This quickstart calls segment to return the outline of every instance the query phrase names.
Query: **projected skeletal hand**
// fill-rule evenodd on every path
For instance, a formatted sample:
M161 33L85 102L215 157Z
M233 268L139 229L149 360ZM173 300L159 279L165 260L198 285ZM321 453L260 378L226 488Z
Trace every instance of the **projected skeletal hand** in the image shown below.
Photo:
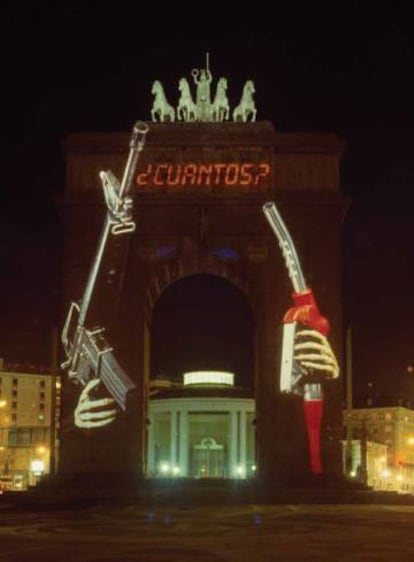
M105 426L113 422L118 411L114 408L110 408L116 403L112 398L103 398L93 399L90 395L92 391L96 389L100 384L100 379L93 379L85 386L80 395L78 403L74 413L74 421L76 426L80 428L96 428Z
M339 368L337 360L328 340L325 336L316 330L308 329L302 329L297 332L294 348L295 358L306 371L313 370L321 374L325 374L330 378L337 378L339 375Z

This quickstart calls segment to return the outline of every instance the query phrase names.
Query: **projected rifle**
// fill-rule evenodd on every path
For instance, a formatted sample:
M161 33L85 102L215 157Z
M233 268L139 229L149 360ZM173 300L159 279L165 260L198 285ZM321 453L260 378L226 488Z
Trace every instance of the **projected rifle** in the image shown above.
M100 327L88 330L85 325L92 297L98 277L104 254L110 236L114 236L131 233L135 230L135 224L132 218L132 199L128 194L132 183L139 154L143 149L148 128L146 123L136 122L133 128L129 146L130 150L121 184L110 170L100 172L100 177L104 193L107 211L96 253L89 275L82 299L80 303L72 302L70 306L61 336L66 358L61 367L68 372L68 377L78 384L85 386L91 379L100 379L121 409L126 411L128 395L135 389L135 385L122 368L113 354L113 348L109 346L104 334L106 328Z
M282 392L293 393L303 396L303 404L309 444L311 471L316 474L323 472L320 454L320 431L323 407L323 396L322 387L316 376L303 368L294 357L295 336L299 326L307 327L327 336L330 330L329 321L320 314L312 291L306 284L298 256L290 235L274 203L269 201L263 205L263 211L278 240L293 287L293 306L286 313L283 320L283 336L281 366L280 388Z

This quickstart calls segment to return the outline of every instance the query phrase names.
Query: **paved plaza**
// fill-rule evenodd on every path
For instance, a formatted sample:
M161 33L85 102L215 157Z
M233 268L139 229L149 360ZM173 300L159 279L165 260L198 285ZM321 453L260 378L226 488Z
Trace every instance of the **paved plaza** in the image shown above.
M0 499L0 560L7 562L46 562L50 561L67 562L261 562L273 561L294 562L361 562L412 562L414 558L414 502L346 504L322 503L232 504L216 502L203 502L203 506L188 502L164 502L159 505L145 504L133 500L93 502L75 500L52 504L14 502L5 494Z

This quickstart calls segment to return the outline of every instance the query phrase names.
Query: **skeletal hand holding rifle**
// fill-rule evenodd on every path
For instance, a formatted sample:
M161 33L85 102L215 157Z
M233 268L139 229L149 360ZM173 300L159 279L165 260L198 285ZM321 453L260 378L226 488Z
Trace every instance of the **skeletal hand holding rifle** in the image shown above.
M107 209L104 225L82 299L80 303L72 302L62 331L62 341L66 357L61 367L66 370L70 379L84 387L75 410L75 425L83 428L100 427L111 423L116 415L115 407L103 412L102 408L116 405L126 412L128 398L136 388L134 383L126 374L115 357L104 336L105 327L90 329L86 328L87 316L106 247L111 235L115 236L131 233L135 230L135 224L132 219L132 198L128 196L132 183L139 154L143 150L148 127L145 123L137 122L133 128L129 148L129 155L121 185L111 171L104 171L100 173ZM91 399L91 394L102 382L113 398Z
M323 407L323 395L321 383L322 377L335 378L339 377L339 367L335 356L327 338L330 328L328 320L321 315L312 291L306 283L295 247L288 231L274 203L270 201L263 206L263 211L278 240L294 290L293 295L294 306L288 310L284 317L280 387L280 391L297 394L303 396L304 413L308 436L311 471L317 475L323 472L320 453L320 430Z

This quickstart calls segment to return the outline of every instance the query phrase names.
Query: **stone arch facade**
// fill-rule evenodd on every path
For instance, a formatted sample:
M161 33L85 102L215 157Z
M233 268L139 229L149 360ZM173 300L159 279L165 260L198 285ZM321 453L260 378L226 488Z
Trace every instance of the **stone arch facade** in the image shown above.
M121 260L111 262L111 270L126 271L119 322L108 327L119 360L137 384L138 395L135 409L101 432L90 435L73 427L73 409L80 392L64 374L62 410L65 422L62 428L60 467L61 473L127 474L140 475L144 474L148 357L146 334L155 302L165 288L174 281L193 273L208 273L228 279L243 291L254 309L255 337L255 395L257 414L258 477L281 483L310 476L300 400L293 396L282 396L279 391L280 329L284 313L291 305L291 288L279 247L263 216L262 207L267 200L276 200L294 239L308 279L316 295L321 312L328 317L332 326L331 341L341 366L343 361L341 232L345 203L340 192L339 166L344 144L335 134L277 133L269 122L252 123L208 123L152 124L144 151L141 156L133 189L136 230ZM121 176L128 144L128 134L78 134L70 136L66 144L68 169L65 196L62 207L65 239L65 251L62 270L63 309L80 296L105 212L98 176L99 169L110 169ZM337 475L341 472L342 384L340 380L327 386L322 436L325 473ZM213 250L219 247L232 247L235 257L231 262L218 258ZM160 255L159 248L172 247L172 255ZM105 297L101 297L100 312L105 308Z

